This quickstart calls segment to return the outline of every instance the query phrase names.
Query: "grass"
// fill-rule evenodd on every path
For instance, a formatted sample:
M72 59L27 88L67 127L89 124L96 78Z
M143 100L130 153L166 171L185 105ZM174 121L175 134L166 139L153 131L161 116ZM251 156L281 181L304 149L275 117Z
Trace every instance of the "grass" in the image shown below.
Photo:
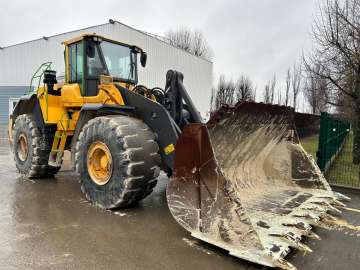
M314 135L314 136L307 137L302 139L301 142L301 143L303 147L306 151L309 154L313 156L316 161L316 153L318 149L318 135Z
M346 140L343 148L339 155L334 162L330 167L326 174L327 179L332 183L337 184L348 186L356 187L360 187L359 170L360 166L353 164L352 159L353 137L352 132Z
M338 156L325 174L327 180L332 184L355 187L360 188L360 184L359 173L360 166L352 163L353 134L351 132L346 140L343 148ZM316 159L316 152L318 148L318 135L302 139L301 143L305 150L310 154Z

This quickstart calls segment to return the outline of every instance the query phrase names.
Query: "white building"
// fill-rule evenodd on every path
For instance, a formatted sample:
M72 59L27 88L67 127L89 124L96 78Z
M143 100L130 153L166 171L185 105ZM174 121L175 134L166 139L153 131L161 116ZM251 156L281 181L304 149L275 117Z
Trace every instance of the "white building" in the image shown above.
M180 71L184 74L184 84L190 95L204 118L209 110L211 91L213 66L212 62L206 60L195 56L168 44L160 39L118 22L110 20L109 23L90 27L83 29L52 36L42 38L6 47L0 48L0 123L7 122L9 112L9 108L11 101L27 92L29 88L31 78L38 67L45 62L52 62L52 69L57 71L58 75L64 74L64 48L62 42L84 33L94 33L129 44L136 45L144 49L148 55L147 67L144 70L139 64L139 83L152 88L156 86L165 87L165 78L167 70L172 69Z

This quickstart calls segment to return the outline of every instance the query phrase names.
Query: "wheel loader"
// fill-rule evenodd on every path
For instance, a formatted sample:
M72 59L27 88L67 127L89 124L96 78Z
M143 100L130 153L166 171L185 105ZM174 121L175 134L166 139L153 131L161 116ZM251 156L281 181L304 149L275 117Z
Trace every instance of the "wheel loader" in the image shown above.
M131 206L152 193L161 169L170 177L166 192L169 209L177 222L197 238L226 250L232 255L258 264L285 269L296 269L284 259L292 248L310 252L310 248L301 242L305 237L320 238L310 230L325 218L332 218L344 204L340 201L350 199L332 191L313 159L304 150L299 143L293 119L293 110L286 107L245 102L241 102L234 107L220 110L205 124L185 88L182 73L171 70L167 72L165 88L149 88L138 84L138 60L143 68L147 61L147 53L137 46L125 44L94 34L84 34L76 38L63 42L65 49L65 80L61 83L49 65L36 77L43 81L28 94L20 98L10 118L9 125L9 137L17 169L21 174L32 179L53 176L60 170L65 149L71 151L71 161L79 176L81 189L87 199L95 205L108 209Z

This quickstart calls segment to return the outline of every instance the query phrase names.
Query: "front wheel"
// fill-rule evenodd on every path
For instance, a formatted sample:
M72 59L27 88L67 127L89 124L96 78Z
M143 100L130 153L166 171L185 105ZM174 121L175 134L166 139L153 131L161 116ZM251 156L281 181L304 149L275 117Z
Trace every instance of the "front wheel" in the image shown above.
M109 209L128 206L141 200L150 194L155 186L159 175L161 158L158 152L159 148L155 140L155 135L141 120L126 116L106 116L92 119L84 126L81 132L76 146L75 161L76 169L80 176L81 188L87 199L96 205Z
M60 167L55 167L48 165L48 161L50 152L50 149L44 148L41 144L41 140L42 138L41 133L36 124L33 115L29 114L25 114L17 117L14 124L14 129L12 133L12 149L16 166L19 172L23 175L29 178L40 178L52 176L59 171Z

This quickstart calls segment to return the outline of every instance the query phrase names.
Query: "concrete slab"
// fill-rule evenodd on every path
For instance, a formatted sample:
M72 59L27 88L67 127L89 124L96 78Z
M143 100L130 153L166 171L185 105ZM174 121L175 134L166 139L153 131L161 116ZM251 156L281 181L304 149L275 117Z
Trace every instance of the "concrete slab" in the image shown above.
M21 178L16 172L12 156L6 143L1 143L0 151L0 269L173 269L262 269L264 268L230 256L220 249L194 239L174 221L167 207L165 193L167 178L162 176L154 193L135 208L121 210L114 212L106 211L95 208L85 201L79 186L77 176L70 171L61 171L55 179L29 180ZM300 269L359 269L360 257L360 237L352 236L346 231L328 231L317 227L316 231L321 237L323 241L308 241L308 245L315 251L305 256L300 252L294 252L287 258ZM354 199L347 206L360 209L360 193L342 192ZM345 211L343 216L354 224L360 225L360 213Z

